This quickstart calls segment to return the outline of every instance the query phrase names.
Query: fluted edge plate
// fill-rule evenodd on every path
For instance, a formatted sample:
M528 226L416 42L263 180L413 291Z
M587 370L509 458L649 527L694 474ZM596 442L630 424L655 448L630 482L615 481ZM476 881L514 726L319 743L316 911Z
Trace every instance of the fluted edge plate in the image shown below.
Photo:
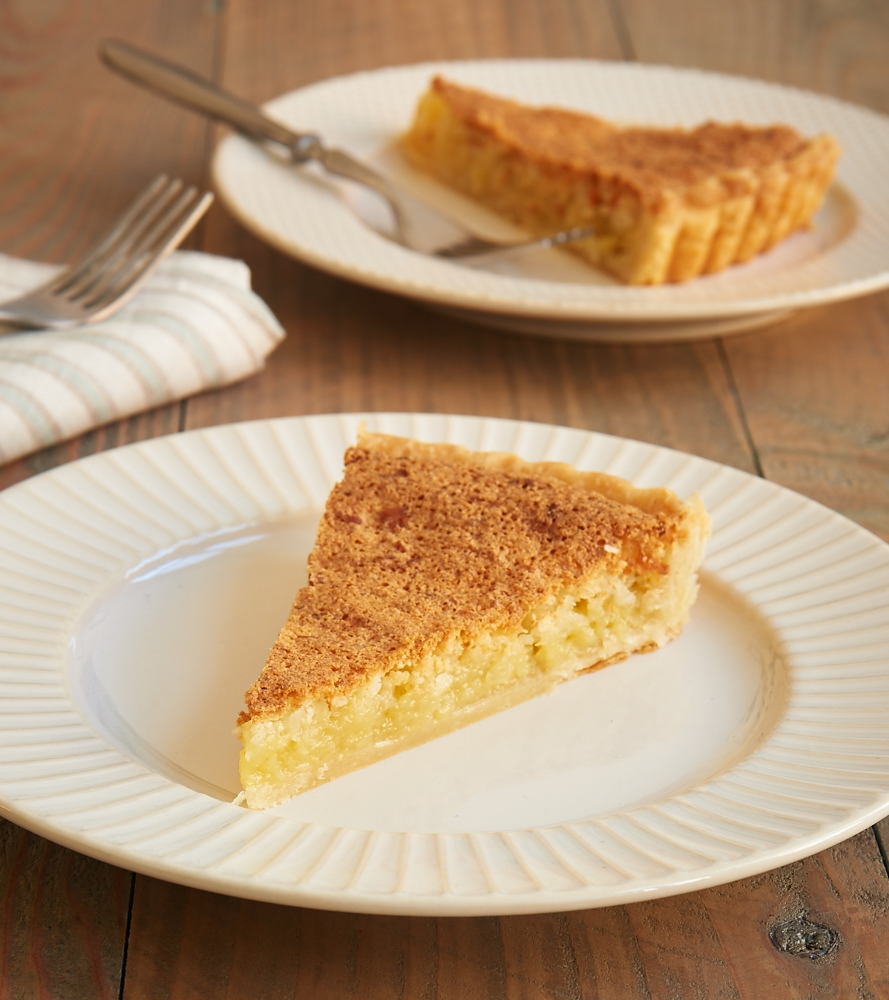
M370 413L296 417L214 427L122 447L39 475L0 493L0 811L5 817L60 844L126 868L186 885L248 898L355 912L458 915L559 911L624 903L703 888L769 870L850 837L889 811L889 547L859 526L803 496L734 469L669 449L586 431L526 422L464 416ZM644 486L665 485L685 497L700 492L715 524L704 566L704 592L724 594L750 610L760 634L770 635L760 710L739 752L714 763L700 778L619 808L570 815L570 792L549 823L544 811L535 825L497 828L483 820L401 829L350 822L347 805L336 803L346 821L333 824L302 813L299 798L281 811L251 812L160 765L135 740L113 739L88 703L73 664L86 620L102 634L102 608L139 567L156 565L199 541L317 517L361 419L376 430L605 470ZM596 674L614 684L624 664ZM705 627L706 607L688 628Z
M650 288L626 287L557 249L477 268L420 256L380 236L359 219L375 214L353 186L331 183L313 168L294 168L238 135L229 136L217 147L213 164L214 183L225 204L247 228L282 251L328 272L522 333L608 341L690 340L767 324L793 311L872 292L889 285L889 207L882 195L881 165L889 155L889 119L873 111L833 98L777 84L691 69L612 62L540 59L451 62L386 68L327 80L278 97L267 105L268 112L296 130L311 131L377 166L405 188L496 237L518 232L477 205L410 168L397 150L398 136L407 128L419 97L435 74L535 105L550 104L585 111L625 124L690 127L709 120L765 125L784 122L808 136L830 131L844 150L832 185L811 229L795 234L772 251L721 273L683 283Z

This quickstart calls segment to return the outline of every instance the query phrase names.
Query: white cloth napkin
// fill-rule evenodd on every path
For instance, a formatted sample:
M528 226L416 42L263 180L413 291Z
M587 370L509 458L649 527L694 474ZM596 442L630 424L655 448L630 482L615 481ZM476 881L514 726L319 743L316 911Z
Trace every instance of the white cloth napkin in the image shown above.
M284 337L284 331L263 301L250 288L250 273L244 262L191 251L178 251L171 255L127 306L108 320L63 331L13 332L0 336L0 464L105 424L205 390L235 382L263 368L266 357ZM9 299L44 282L59 268L0 255L0 299Z

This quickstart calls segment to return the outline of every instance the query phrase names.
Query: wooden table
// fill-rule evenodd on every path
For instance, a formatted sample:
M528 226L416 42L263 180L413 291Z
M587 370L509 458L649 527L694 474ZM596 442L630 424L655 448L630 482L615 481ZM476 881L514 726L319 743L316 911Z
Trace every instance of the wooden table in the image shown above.
M889 883L881 825L804 861L764 875L702 892L619 907L541 916L445 919L356 916L249 902L168 884L91 860L3 822L0 826L0 998L227 997L396 998L641 1000L645 998L865 998L889 996ZM136 0L126 3L31 2L0 5L0 251L59 262L75 256L155 173L163 169L206 184L216 129L107 72L94 57L99 38L118 36L184 63L259 101L331 75L430 59L506 57L576 57L696 66L793 84L889 112L889 7L877 0L738 0L731 4L699 0L325 0ZM685 450L768 478L816 499L889 540L889 292L804 312L774 327L730 338L653 346L604 346L524 338L469 325L305 267L258 242L216 205L192 240L197 248L246 260L258 290L289 334L263 373L240 384L105 427L0 469L0 487L90 453L162 434L248 418L364 409L454 412L512 417L590 428ZM803 918L836 933L837 945L821 959L778 949L769 932Z

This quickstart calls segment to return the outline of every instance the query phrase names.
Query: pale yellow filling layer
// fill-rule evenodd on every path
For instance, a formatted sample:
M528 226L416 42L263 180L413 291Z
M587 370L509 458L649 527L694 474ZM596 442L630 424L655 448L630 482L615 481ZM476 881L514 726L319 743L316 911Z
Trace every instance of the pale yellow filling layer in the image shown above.
M628 653L660 647L681 630L698 587L694 573L701 547L694 544L669 576L650 574L622 578L602 571L576 590L559 594L528 614L519 633L492 632L476 637L469 646L454 637L409 669L398 669L372 677L346 697L318 698L279 718L256 718L242 725L241 777L248 807L262 808L277 804L297 793L539 694L583 671L625 657Z

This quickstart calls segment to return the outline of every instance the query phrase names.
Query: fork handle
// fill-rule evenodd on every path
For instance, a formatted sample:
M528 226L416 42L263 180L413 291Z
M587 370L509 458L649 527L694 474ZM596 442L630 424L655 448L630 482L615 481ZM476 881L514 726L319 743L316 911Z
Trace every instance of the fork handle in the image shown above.
M296 133L268 117L251 104L223 90L208 80L179 65L171 63L121 41L109 39L99 43L99 55L106 65L128 78L149 88L178 103L228 124L256 139L268 140L285 147L296 162L317 158L322 143L318 137L309 133Z

